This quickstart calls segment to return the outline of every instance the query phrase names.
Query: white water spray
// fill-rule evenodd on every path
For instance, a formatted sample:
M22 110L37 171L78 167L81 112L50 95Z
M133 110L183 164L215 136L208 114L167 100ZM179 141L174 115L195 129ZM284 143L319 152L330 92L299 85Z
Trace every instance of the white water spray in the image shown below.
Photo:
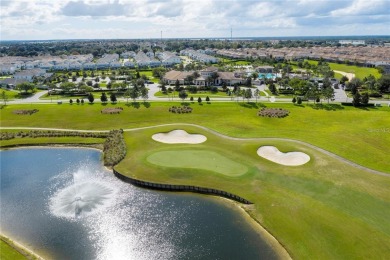
M81 169L72 174L73 180L70 184L56 192L50 199L50 210L55 216L68 218L70 219L82 217L90 215L105 209L110 206L115 198L117 190L111 183L100 178L96 178L94 174L84 169Z

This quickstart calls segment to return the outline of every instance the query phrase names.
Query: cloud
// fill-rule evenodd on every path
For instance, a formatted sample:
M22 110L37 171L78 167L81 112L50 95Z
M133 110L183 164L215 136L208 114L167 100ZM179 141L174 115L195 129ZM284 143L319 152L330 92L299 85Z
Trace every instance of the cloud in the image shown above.
M81 1L73 2L75 1L69 1L61 10L61 14L68 16L121 16L126 15L127 6L120 4L117 0L112 3L107 3L91 4L85 3Z
M353 1L350 5L344 8L335 10L331 12L332 17L333 16L355 16L376 15L389 15L390 11L390 2L387 0L369 0L371 1L363 0L356 0L358 1Z
M235 37L260 36L339 35L344 33L353 34L388 34L390 25L389 12L390 0L373 0L369 1L355 0L275 0L172 0L64 0L60 1L48 0L23 0L5 1L1 0L0 18L2 29L1 35L3 40L12 37L36 37L49 38L64 37L95 38L99 37L110 38L118 37L123 38L148 38L159 35L160 30L164 31L164 37L225 37L230 35L230 28L233 27ZM65 24L69 24L66 31L60 34L59 30ZM76 33L83 28L83 34ZM106 34L98 34L99 30Z

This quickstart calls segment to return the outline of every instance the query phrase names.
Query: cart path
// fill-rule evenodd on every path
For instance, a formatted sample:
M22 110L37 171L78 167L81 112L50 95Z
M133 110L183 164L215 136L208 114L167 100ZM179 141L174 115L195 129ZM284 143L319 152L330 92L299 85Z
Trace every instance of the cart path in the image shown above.
M361 169L370 173L386 177L390 177L390 173L381 172L361 165L351 161L329 151L316 146L306 142L298 140L286 138L272 137L245 138L234 137L228 136L218 132L206 127L200 125L185 123L173 123L169 124L165 124L127 129L123 129L124 132L140 131L141 130L157 128L167 126L189 126L196 127L220 137L230 140L241 141L265 141L263 140L286 141L291 142L303 145L311 148L322 153L339 160L356 168ZM108 132L111 130L88 130L72 129L50 128L21 127L0 127L0 130L44 130L65 131L88 132Z

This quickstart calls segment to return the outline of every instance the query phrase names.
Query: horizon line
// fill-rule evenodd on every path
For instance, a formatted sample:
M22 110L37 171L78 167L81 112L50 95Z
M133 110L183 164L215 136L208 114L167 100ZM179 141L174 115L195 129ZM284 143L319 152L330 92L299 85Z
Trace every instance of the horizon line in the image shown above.
M224 39L228 40L233 39L237 40L260 39L264 39L299 38L334 38L357 37L376 37L374 38L381 37L390 37L390 35L381 35L331 35L321 36L317 35L307 36L253 36L231 37L190 37L171 37L163 38L159 37L141 38L79 38L57 39L16 39L0 40L0 45L2 42L21 41L77 41L106 40L157 40L161 41L168 40L185 40L220 39Z

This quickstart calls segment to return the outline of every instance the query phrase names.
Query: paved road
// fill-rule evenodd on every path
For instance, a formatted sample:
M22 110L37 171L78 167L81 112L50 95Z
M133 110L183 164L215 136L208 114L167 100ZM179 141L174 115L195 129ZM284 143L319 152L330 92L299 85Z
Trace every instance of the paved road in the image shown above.
M56 103L57 101L61 101L64 103L68 103L70 99L64 99L56 100L58 99L48 100L44 100L38 99L47 93L47 91L37 92L34 96L24 99L17 99L8 101L9 104L38 103ZM170 101L179 102L183 101L178 97L177 91L174 98L170 97L169 98L161 97L156 97L155 95L159 90L157 82L152 84L148 84L147 87L149 90L149 101ZM335 89L335 100L332 102L351 102L352 100L351 98L347 98L345 91L339 88L340 89ZM266 91L265 93L266 87L264 84L255 86L262 92L266 94L266 96L262 96L258 98L258 102L270 102L270 97ZM214 102L237 102L235 98L212 98L211 101ZM291 98L281 98L275 97L274 102L287 103L291 103ZM379 100L381 101L372 101L370 102L380 103L383 105L389 105L390 103L389 101ZM119 103L126 102L126 99L120 97L118 100ZM100 103L100 99L95 99L94 103ZM255 102L255 98L253 98L249 101ZM242 102L242 98L238 100Z
M271 140L280 141L287 141L297 143L311 148L324 154L348 164L356 168L364 170L372 174L381 175L381 176L390 177L390 174L383 172L371 169L358 164L346 159L331 152L306 142L301 141L293 139L283 138L270 138L266 137L258 138L240 138L227 136L218 132L203 126L198 125L194 124L182 123L174 123L170 124L164 124L152 126L143 127L127 129L122 129L126 132L137 131L142 130L156 128L164 126L190 126L197 127L220 137L231 140L254 141L262 141L266 140L273 141ZM12 129L21 130L43 130L66 131L89 132L109 132L109 130L89 130L71 129L49 128L20 127L0 127L0 130L8 130Z

